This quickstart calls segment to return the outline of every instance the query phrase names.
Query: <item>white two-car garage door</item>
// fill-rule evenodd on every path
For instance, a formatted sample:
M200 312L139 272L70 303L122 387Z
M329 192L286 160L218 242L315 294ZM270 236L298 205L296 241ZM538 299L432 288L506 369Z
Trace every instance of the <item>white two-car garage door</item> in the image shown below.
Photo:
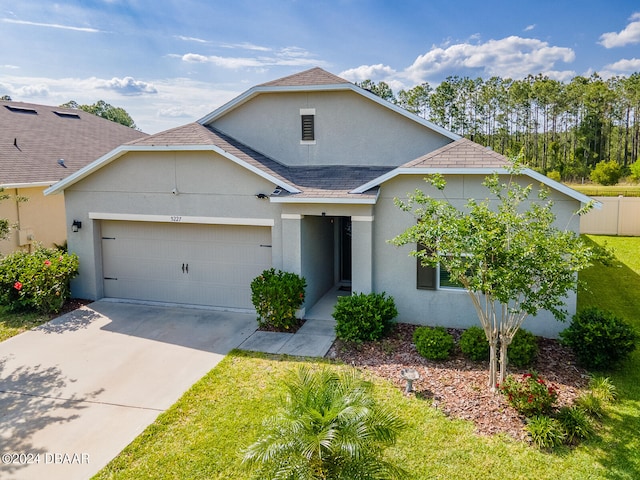
M228 308L252 308L250 286L251 281L264 270L271 267L271 228L259 226L216 225L117 221L102 221L102 240L104 293L105 297L212 306Z

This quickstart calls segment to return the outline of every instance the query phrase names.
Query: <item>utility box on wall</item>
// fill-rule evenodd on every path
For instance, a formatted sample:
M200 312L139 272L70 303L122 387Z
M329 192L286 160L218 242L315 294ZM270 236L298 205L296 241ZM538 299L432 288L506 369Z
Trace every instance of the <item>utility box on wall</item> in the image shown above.
M22 229L18 230L18 240L19 246L22 246L29 245L33 242L34 238L34 236L33 229Z

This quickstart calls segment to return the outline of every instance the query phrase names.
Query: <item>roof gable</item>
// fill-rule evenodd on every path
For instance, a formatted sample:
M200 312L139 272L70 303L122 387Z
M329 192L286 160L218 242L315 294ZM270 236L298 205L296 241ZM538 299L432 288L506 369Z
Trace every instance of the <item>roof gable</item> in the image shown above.
M405 164L400 168L500 168L505 167L511 164L507 158L487 147L483 146L464 138L455 141Z
M296 86L329 85L342 84L346 84L351 82L324 70L318 67L316 67L311 69L258 85L263 87L276 86L284 87Z
M9 101L0 101L0 184L6 187L45 185L49 185L70 175L121 144L147 136L144 133L80 110L67 108Z
M401 175L456 174L463 175L467 174L476 175L490 175L494 173L509 173L512 163L508 158L490 149L464 138L455 141L388 172L373 180L362 185L355 189L350 193L361 193L380 186L385 182ZM529 177L584 204L591 202L591 198L528 168L522 169L522 175Z
M257 96L266 93L291 92L345 91L351 91L392 111L407 118L416 123L452 140L458 140L460 136L381 98L374 94L342 78L320 68L316 67L305 71L253 87L237 97L197 121L203 125L208 125Z

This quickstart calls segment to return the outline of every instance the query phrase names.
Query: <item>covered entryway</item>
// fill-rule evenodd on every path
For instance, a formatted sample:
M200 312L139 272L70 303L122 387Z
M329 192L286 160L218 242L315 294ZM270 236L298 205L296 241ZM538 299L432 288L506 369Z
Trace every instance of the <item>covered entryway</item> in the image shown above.
M102 259L105 297L244 309L252 309L250 287L251 281L264 270L271 267L271 228L262 226L167 223L102 220L101 225Z

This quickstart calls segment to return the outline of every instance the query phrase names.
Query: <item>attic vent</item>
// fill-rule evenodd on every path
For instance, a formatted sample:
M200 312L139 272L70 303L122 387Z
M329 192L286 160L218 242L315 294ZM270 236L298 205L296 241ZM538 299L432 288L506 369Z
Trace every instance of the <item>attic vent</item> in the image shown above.
M311 141L315 140L314 129L314 115L301 115L302 123L302 134L301 141Z
M76 113L70 112L58 111L54 111L55 114L60 117L65 118L69 118L80 119L80 115Z
M26 107L22 107L11 105L4 105L7 109L13 112L17 113L32 114L36 114L37 116L37 111L34 109Z

